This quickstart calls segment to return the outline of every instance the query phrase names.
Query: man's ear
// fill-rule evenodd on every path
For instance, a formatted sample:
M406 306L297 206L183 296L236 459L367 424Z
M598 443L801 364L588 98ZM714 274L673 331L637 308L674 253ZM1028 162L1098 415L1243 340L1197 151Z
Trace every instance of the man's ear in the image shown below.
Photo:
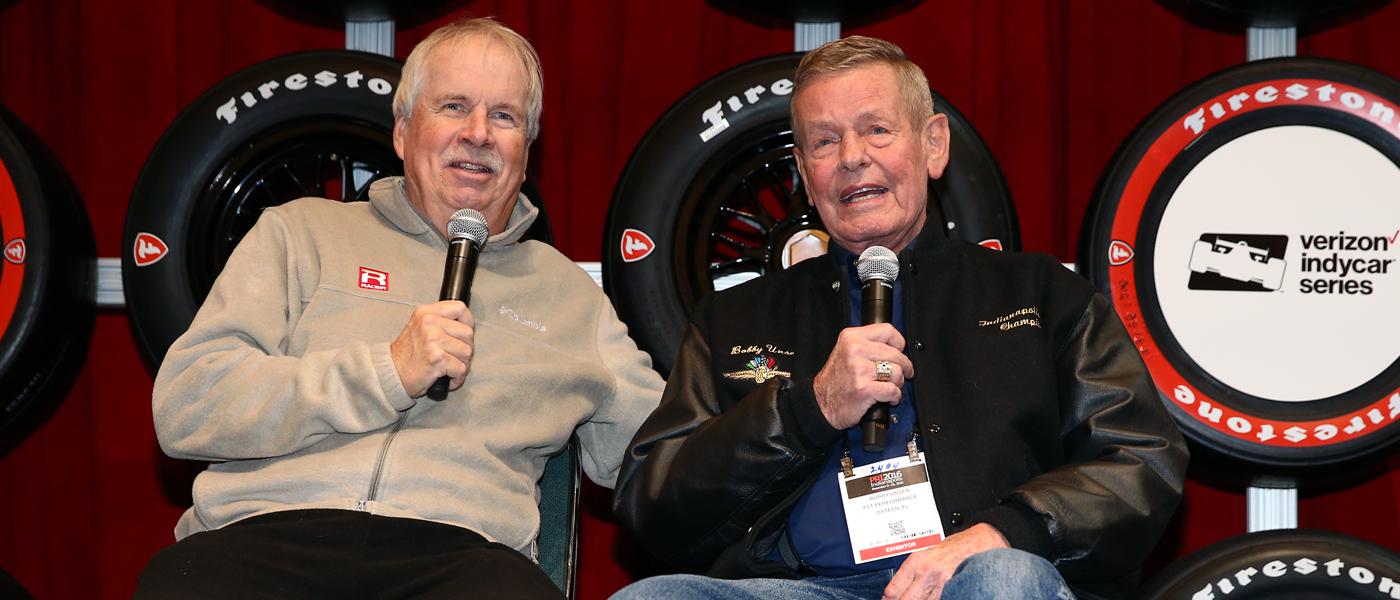
M922 140L926 147L928 158L928 170L930 178L937 179L942 176L949 160L950 138L950 132L946 115L941 114L933 114L926 120L922 129Z
M404 150L407 122L407 118L399 116L395 118L394 126L392 132L392 140L395 151L400 160L405 159Z

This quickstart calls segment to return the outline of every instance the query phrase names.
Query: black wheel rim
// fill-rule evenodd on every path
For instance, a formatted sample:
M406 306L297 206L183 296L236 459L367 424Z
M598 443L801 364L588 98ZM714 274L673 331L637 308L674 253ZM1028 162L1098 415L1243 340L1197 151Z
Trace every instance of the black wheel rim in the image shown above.
M688 309L714 288L714 281L722 277L749 273L757 276L784 268L782 257L783 246L790 237L804 230L824 230L816 211L809 208L793 152L792 134L785 121L775 121L736 139L720 154L725 160L711 161L694 180L682 202L677 234L685 243L676 245L674 258L679 289Z
M263 209L308 196L327 198L345 202L367 200L370 183L383 177L402 174L402 164L393 150L390 132L367 122L324 119L310 119L261 133L247 142L219 168L200 196L192 225L190 253L189 276L198 300L202 301L233 250L252 227Z

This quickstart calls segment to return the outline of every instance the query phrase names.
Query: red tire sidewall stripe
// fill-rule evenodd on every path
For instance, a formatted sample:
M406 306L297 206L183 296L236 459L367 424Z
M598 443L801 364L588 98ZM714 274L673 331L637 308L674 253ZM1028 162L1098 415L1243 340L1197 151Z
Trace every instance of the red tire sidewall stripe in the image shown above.
M7 244L12 240L25 238L25 231L23 213L15 186L6 165L0 161L0 247ZM0 332L7 331L17 308L24 281L25 263L17 264L6 261L2 261L0 280Z
M1352 412L1330 418L1308 421L1285 421L1242 412L1208 397L1189 383L1164 355L1142 318L1133 260L1121 265L1108 267L1110 290L1114 304L1158 387L1170 398L1172 405L1200 423L1222 434L1251 443L1277 447L1317 447L1357 440L1395 422L1400 413L1400 389L1393 390L1374 402ZM1293 106L1311 106L1341 111L1372 123L1396 137L1400 119L1387 123L1369 113L1369 108L1376 102L1400 110L1400 106L1362 88L1333 81L1289 78L1258 81L1232 89L1206 101L1182 115L1152 143L1127 180L1114 216L1111 239L1126 241L1139 254L1137 239L1141 218L1152 191L1166 169L1189 144L1209 132L1213 126L1254 111ZM1186 125L1186 118L1202 108L1209 117L1211 105L1228 106L1229 97L1248 92L1251 103L1210 122L1198 132ZM1281 94L1270 103L1255 101L1256 91L1269 86L1280 92L1295 84L1308 86L1308 96L1295 100ZM1367 101L1355 110L1341 105L1340 97L1349 92L1359 94ZM1315 91L1329 85L1336 89L1330 100L1324 102ZM1208 419L1201 414L1219 412L1219 418Z

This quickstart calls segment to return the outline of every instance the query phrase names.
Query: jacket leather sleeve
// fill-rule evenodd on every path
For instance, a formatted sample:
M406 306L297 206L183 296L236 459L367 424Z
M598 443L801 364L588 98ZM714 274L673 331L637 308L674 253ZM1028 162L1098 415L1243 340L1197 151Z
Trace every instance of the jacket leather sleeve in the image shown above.
M721 398L713 378L709 343L694 322L688 328L677 363L671 373L659 407L641 427L625 457L614 500L614 510L624 524L656 555L688 571L709 568L721 552L744 536L757 519L790 495L823 463L826 451L840 435L823 417L812 393L811 381L776 379L762 383L740 399Z
M1181 496L1188 457L1186 446L1119 319L1102 295L1094 294L1058 353L1064 465L1039 475L1012 491L1003 503L973 516L971 522L987 522L999 528L1013 546L1038 553L1053 561L1068 579L1102 580L1137 570L1164 529Z

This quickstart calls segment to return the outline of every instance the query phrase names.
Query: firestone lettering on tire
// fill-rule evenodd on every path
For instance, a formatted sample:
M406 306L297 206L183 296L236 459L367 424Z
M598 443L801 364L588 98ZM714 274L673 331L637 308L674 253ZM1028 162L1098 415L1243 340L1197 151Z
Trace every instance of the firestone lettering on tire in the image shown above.
M1202 587L1191 596L1191 600L1212 600L1237 592L1242 592L1255 582L1267 578L1279 578L1292 574L1293 579L1310 578L1329 578L1344 584L1348 581L1355 586L1358 593L1373 590L1380 593L1382 597L1400 599L1400 581L1366 567L1349 565L1340 558L1323 558L1300 557L1287 562L1277 559L1240 569Z
M280 80L272 79L262 83L255 88L230 98L216 109L215 117L230 125L237 121L240 103L244 108L251 108L258 104L260 100L270 100L279 93L295 92L306 89L310 84L326 88L341 84L350 89L364 88L379 96L391 96L394 91L394 84L379 77L366 78L358 69L341 75L327 70L322 70L309 77L302 73L294 73Z
M775 81L768 86L756 85L744 90L740 95L732 95L721 101L717 101L700 115L702 122L708 127L699 133L702 143L708 142L720 133L729 128L729 122L725 117L725 106L729 109L729 115L737 112L748 106L758 103L760 96L766 92L779 96L786 96L792 93L793 81L783 78Z

